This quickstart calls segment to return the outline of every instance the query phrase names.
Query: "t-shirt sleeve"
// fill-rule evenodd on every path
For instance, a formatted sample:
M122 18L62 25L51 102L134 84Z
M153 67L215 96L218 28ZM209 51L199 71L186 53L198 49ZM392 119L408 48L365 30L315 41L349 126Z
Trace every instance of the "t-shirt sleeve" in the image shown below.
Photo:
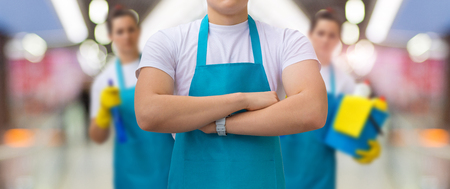
M163 71L169 75L174 79L176 65L176 61L175 57L176 47L173 41L168 37L166 33L159 31L151 37L148 40L145 45L139 65L136 71L136 77L139 77L139 73L141 68L148 67L153 67L159 69Z
M284 33L283 45L283 49L281 55L281 62L283 70L290 65L297 63L304 60L317 60L320 69L320 63L317 58L316 54L313 47L308 38L298 31L290 29L286 29Z

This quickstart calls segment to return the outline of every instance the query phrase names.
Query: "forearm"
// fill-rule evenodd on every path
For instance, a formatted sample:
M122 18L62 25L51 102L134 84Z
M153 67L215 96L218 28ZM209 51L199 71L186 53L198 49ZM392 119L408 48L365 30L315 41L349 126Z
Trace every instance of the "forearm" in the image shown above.
M104 142L108 139L110 131L109 132L109 127L105 128L103 128L99 127L96 123L95 119L94 117L91 121L89 128L89 135L92 140L100 144Z
M176 96L174 95L158 95L156 94L144 96L137 99L135 104L136 116L139 126L144 130L155 132L172 133L188 132L202 127L216 120L224 117L236 111L246 108L245 98L243 94L239 93L225 95L205 97Z
M318 94L310 91L306 91L292 96L264 109L242 113L228 118L226 122L227 132L229 133L243 135L268 136L274 136L294 134L319 129L325 125L327 113L327 102L326 95L316 95Z

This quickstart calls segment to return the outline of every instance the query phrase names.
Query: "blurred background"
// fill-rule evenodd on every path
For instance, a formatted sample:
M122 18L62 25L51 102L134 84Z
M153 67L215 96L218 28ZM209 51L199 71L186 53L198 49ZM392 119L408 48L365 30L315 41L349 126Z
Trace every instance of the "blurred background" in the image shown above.
M100 72L114 55L114 46L108 38L105 20L109 10L119 4L132 9L139 15L142 30L140 48L153 33L159 30L198 19L206 14L206 0L2 0L0 4L0 188L12 189L95 188L112 188L112 141L105 145L97 145L90 141L87 136L89 95L90 86L94 76ZM338 189L381 189L450 189L450 148L449 144L450 104L449 46L450 40L450 0L250 0L249 11L254 18L276 26L297 29L307 35L310 19L321 9L331 8L346 21L343 25L342 44L336 51L335 64L350 73L359 81L369 80L375 94L385 96L390 105L391 118L384 128L385 132L380 138L383 148L381 158L369 165L362 166L346 155L338 154Z

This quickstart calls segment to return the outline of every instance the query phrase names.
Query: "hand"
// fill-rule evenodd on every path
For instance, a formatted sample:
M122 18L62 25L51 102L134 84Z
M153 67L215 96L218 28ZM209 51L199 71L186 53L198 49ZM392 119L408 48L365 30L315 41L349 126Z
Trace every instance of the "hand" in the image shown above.
M213 122L199 129L200 130L204 132L206 134L210 134L217 133L216 129L216 125L215 122Z
M360 158L356 159L356 161L362 164L368 164L372 162L374 160L378 158L381 153L381 147L379 143L375 140L371 140L367 143L369 143L370 149L366 151L367 150L357 150L356 153L360 156L361 156Z
M99 110L95 119L95 123L96 123L98 127L105 129L109 127L112 117L110 111L111 108L120 104L119 88L115 87L106 87L101 93L100 97L100 101L101 105Z
M246 99L248 104L246 109L250 111L262 109L279 102L279 100L276 92L270 91L268 92L263 92L247 93L243 93L246 95Z
M115 106L118 106L120 103L119 89L116 87L107 87L101 92L100 99L101 106L109 110L111 108Z

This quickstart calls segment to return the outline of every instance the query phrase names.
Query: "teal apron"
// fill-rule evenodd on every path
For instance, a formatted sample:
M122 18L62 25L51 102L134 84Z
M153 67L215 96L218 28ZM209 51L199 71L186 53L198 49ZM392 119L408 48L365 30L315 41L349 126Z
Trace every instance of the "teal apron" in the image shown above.
M281 143L286 183L286 189L334 189L336 181L336 167L335 150L324 143L325 136L331 125L331 121L332 115L336 112L333 112L337 97L335 93L335 79L333 67L330 64L330 80L331 90L328 94L328 114L325 126L323 128L316 130L292 135L288 135L280 137Z
M177 134L174 149L169 179L169 188L176 189L234 189L253 188L257 189L266 188L270 189L277 188L285 188L279 137L272 137L252 136L228 134L228 136L219 136L215 134L206 134L199 130ZM221 95L239 92L256 92L271 91L263 65L259 36L255 22L249 15L248 22L254 59L255 63L231 63L206 65L209 23L208 16L204 17L201 24L198 42L196 70L190 85L189 96L206 96Z
M114 188L119 189L140 188L167 189L167 184L171 158L174 142L171 134L147 132L140 129L136 121L134 107L134 95L135 87L126 88L122 71L122 66L117 58L116 65L120 94L121 103L119 107L119 111L124 125L127 139L126 142L120 142L115 137L114 154Z

